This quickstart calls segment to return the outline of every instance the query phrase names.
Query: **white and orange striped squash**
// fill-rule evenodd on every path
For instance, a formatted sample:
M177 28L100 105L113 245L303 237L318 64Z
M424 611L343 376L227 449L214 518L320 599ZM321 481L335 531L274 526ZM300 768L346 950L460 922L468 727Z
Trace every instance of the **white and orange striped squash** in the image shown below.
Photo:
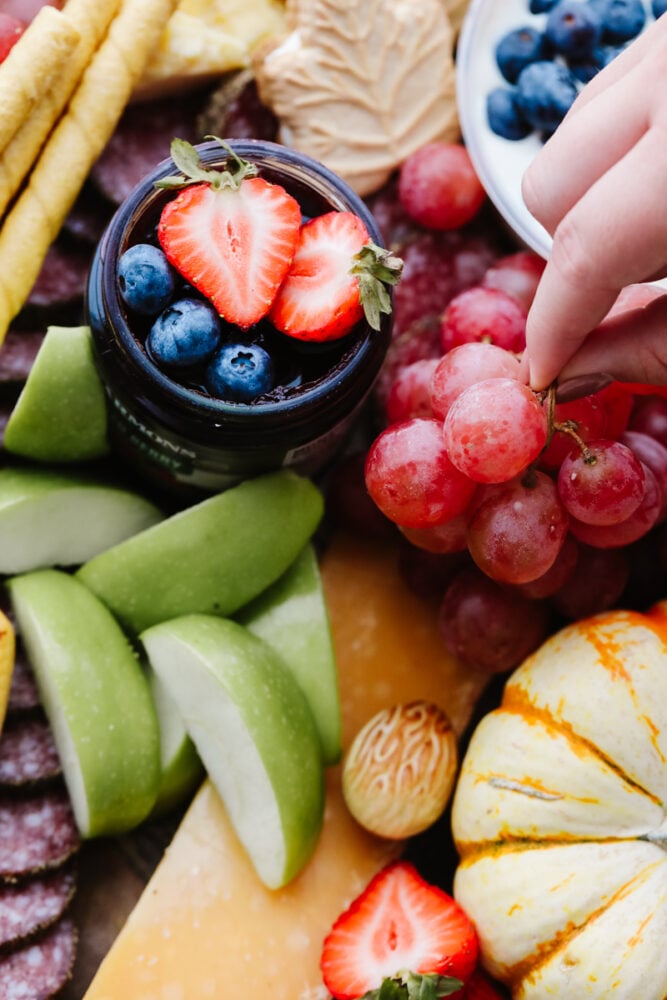
M667 996L667 608L666 600L646 614L614 611L571 625L552 637L509 677L500 707L485 717L476 729L463 762L453 804L453 831L460 859L453 892L479 929L484 965L511 989L513 1000L664 1000Z

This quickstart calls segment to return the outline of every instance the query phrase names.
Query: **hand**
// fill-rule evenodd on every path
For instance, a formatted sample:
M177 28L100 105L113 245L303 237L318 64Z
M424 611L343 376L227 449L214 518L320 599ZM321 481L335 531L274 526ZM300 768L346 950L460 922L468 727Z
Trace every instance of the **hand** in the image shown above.
M554 136L549 140L524 175L523 194L527 207L553 237L553 248L528 316L526 361L533 389L544 389L556 378L569 378L600 371L624 380L660 384L667 383L667 296L654 289L642 296L651 302L633 308L633 296L626 293L610 317L604 319L626 285L667 277L667 14L645 32L585 87Z

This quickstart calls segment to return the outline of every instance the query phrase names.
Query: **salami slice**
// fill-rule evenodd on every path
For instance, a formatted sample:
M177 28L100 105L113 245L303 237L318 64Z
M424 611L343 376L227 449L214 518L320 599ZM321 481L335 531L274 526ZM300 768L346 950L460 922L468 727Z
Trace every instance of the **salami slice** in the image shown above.
M59 236L51 245L47 253L37 278L28 297L27 306L43 308L69 304L82 298L87 280L90 261L90 249Z
M61 774L60 762L51 730L47 721L41 718L31 718L27 717L9 721L3 730L0 740L0 786L15 788L39 784L51 781Z
M61 865L77 851L80 845L80 838L65 786L26 797L0 796L0 880L12 882L24 877L56 868Z
M12 676L7 711L8 717L21 713L33 712L41 707L40 697L33 672L25 656L22 646L18 643Z
M44 331L28 332L9 330L0 350L0 384L25 382L44 338Z
M0 958L0 1000L49 1000L61 991L71 976L76 952L77 934L73 921L68 917L64 917L36 941L19 948Z
M37 876L12 885L0 885L0 949L5 950L34 937L56 922L63 914L73 898L76 887L76 877L74 871L68 868L41 876Z
M115 206L101 197L99 191L90 183L86 183L82 189L74 205L63 223L63 230L71 237L90 247L95 247L101 238L114 210Z
M191 142L201 141L196 130L196 118L204 100L201 95L187 95L182 97L155 100L130 106L124 113L114 133L92 171L91 177L103 195L116 204L120 204L145 175L169 155L171 141L175 136Z

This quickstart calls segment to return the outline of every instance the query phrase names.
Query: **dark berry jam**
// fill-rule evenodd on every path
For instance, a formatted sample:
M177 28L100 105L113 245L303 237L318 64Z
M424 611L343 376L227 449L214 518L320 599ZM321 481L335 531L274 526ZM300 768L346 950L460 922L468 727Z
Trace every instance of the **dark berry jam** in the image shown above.
M378 373L390 339L390 318L384 317L381 331L373 331L362 321L348 336L324 345L302 343L277 332L266 319L245 331L228 325L223 331L224 340L258 344L270 353L275 370L274 387L247 404L216 398L207 390L202 366L168 373L157 365L144 344L152 321L130 311L120 299L115 268L120 255L135 243L157 243L156 228L163 206L175 193L154 188L155 181L176 171L173 161L166 159L135 189L113 218L97 250L90 277L87 298L88 317L94 336L97 363L108 393L112 444L117 452L147 477L178 492L213 492L242 478L285 466L313 476L329 462L343 442ZM260 176L285 188L298 202L306 219L333 210L351 211L361 217L374 243L382 241L370 211L341 179L313 160L273 143L246 140L229 142L238 155L257 164ZM203 163L222 167L226 157L218 142L197 146Z

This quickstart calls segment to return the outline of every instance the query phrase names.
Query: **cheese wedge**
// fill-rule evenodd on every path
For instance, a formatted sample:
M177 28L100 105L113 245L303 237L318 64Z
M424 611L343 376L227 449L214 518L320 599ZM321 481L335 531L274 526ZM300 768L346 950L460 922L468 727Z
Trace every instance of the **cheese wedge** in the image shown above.
M248 1000L327 1000L318 967L322 941L334 920L379 869L400 850L400 844L373 837L356 824L342 802L339 768L329 770L324 827L316 852L304 871L285 888L272 892L261 885L232 830L218 797L209 781L202 786L164 858L88 990L85 1000L208 1000L239 995ZM483 684L447 654L437 632L434 607L417 599L401 581L396 566L396 552L341 536L332 543L323 560L322 573L339 668L345 744L378 708L406 699L423 698L436 701L448 710L458 733L464 727Z

